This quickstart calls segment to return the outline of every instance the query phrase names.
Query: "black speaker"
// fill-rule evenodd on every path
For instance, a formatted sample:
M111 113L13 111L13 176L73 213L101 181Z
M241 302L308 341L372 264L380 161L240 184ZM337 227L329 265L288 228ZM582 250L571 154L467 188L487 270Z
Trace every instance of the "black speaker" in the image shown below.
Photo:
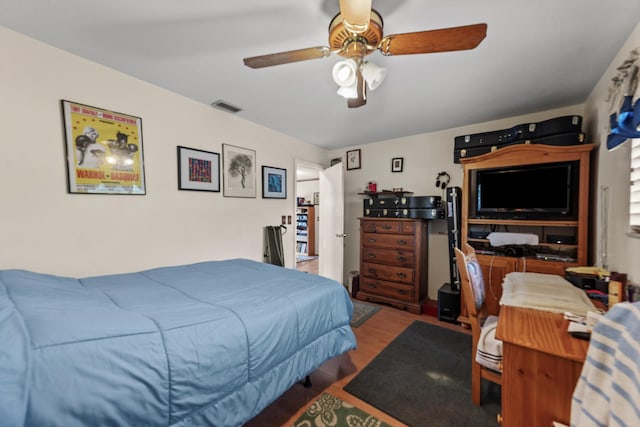
M452 290L450 284L446 283L438 290L438 320L445 321L458 324L457 319L460 313L460 290Z

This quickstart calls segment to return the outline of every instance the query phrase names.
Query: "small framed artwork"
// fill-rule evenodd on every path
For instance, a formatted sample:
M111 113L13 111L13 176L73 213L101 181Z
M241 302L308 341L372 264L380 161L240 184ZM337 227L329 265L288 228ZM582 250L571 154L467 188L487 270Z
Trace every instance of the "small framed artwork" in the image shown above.
M347 170L361 169L361 151L360 149L357 149L353 150L347 151L346 155L347 159Z
M286 169L277 168L268 166L262 166L263 199L264 198L286 199L287 195L286 184L287 177L286 176Z
M391 171L394 172L402 172L403 170L403 158L393 158L392 160Z
M216 192L220 192L220 157L219 153L211 152L180 146L177 147L178 163L178 190L184 190L205 191Z
M107 194L146 195L142 137L142 118L69 101L62 100L62 107L66 145L67 174L68 192L82 194Z
M314 192L313 195L313 204L315 205L319 205L319 192Z
M256 188L256 154L255 150L235 146L227 144L223 144L223 195L226 197L238 197L255 198L257 193Z

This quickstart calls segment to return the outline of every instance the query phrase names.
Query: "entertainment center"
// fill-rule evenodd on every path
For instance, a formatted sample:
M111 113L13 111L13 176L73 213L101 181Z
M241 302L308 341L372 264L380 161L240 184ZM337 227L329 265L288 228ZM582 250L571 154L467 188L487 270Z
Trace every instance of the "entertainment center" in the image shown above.
M566 267L588 265L588 253L590 154L595 145L554 146L537 144L522 144L505 147L483 155L460 160L463 166L462 219L462 244L468 243L475 248L484 275L486 300L489 314L498 315L500 310L499 303L502 292L501 284L505 275L513 271L523 271L564 275ZM491 233L499 233L503 236L530 237L537 243L494 246L490 244ZM458 321L467 323L466 310L463 306Z

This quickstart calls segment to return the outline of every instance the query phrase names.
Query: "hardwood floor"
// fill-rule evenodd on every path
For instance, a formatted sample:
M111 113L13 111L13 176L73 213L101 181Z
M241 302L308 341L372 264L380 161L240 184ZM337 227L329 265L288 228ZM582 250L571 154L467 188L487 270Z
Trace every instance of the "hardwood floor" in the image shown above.
M301 271L307 272L313 274L318 274L318 270L319 260L320 259L316 258L312 260L303 261L299 262L296 263L296 270Z
M295 385L253 419L248 422L244 427L266 427L291 426L296 419L301 416L310 404L323 392L328 392L356 406L393 426L406 426L404 424L344 391L343 387L348 383L397 336L415 320L431 323L450 329L468 331L459 326L444 322L440 322L434 317L426 315L416 315L380 304L381 309L361 326L353 329L357 340L357 349L344 354L326 362L311 374L312 387L305 389L301 383Z

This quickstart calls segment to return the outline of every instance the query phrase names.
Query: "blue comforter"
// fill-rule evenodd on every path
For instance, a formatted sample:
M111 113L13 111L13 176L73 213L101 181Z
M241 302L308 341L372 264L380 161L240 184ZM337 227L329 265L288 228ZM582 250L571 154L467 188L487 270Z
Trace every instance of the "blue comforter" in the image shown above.
M290 387L325 361L355 347L355 339L349 324L353 307L346 291L339 283L321 277L248 260L237 259L155 269L134 273L77 279L40 274L22 270L0 270L0 425L5 426L238 426L254 416Z

